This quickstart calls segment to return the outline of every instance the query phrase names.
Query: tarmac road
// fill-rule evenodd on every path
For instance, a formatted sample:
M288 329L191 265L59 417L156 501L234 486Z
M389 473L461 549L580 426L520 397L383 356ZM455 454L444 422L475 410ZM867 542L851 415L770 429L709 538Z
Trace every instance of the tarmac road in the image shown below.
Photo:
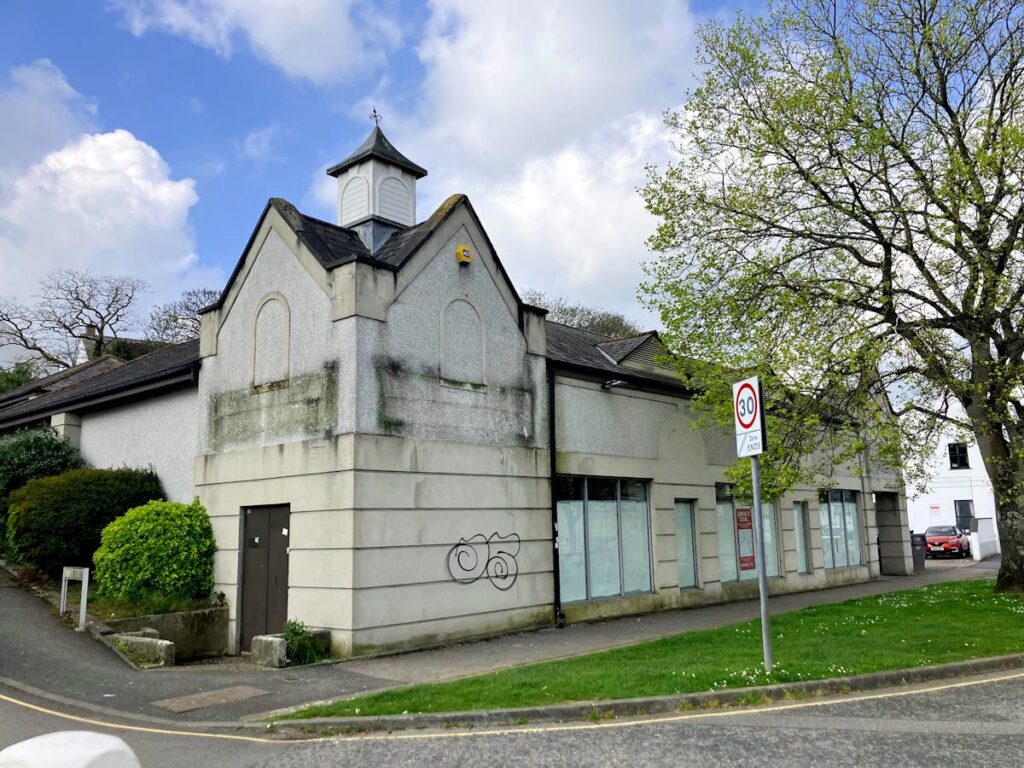
M774 765L813 766L1024 765L1024 673L1020 671L823 700L803 700L755 710L703 710L656 718L462 732L442 731L411 731L295 743L261 743L74 723L0 698L0 747L45 731L86 728L118 734L133 747L146 767L203 766L289 768L316 766L419 766L496 765L552 766L609 765L650 766L673 765L755 766ZM21 693L0 689L0 696L26 700Z

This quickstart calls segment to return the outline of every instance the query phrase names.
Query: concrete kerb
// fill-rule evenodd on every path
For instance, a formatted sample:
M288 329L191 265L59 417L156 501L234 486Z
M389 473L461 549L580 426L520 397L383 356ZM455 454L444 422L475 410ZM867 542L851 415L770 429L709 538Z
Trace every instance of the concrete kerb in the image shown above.
M28 695L70 709L110 719L113 726L119 721L192 731L221 732L245 732L298 740L322 736L439 728L449 729L574 722L679 713L692 709L735 706L756 711L756 702L764 703L801 694L806 697L842 694L930 682L1024 667L1024 653L925 667L888 671L848 677L680 695L483 711L416 714L372 717L316 718L300 720L275 720L277 716L302 709L305 705L233 721L180 721L118 710L57 695L9 678L0 677L0 684Z
M748 706L785 699L832 695L921 683L1024 667L1024 653L923 667L885 671L845 677L667 696L582 702L545 706L479 711L408 714L385 716L318 718L283 720L276 718L305 709L309 704L248 717L243 721L252 722L258 719L277 731L308 734L318 731L353 733L377 730L387 731L436 727L467 728L610 719L681 712L691 709L730 706Z

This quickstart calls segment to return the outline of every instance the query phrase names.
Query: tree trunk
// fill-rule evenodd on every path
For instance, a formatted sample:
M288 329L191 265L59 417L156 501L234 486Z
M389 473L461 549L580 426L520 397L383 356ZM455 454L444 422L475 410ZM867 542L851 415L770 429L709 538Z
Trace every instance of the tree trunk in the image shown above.
M991 420L989 412L975 402L967 405L965 409L974 429L974 433L992 486L996 504L997 526L1001 549L1001 564L995 584L995 591L1024 591L1024 491L1024 447L1009 439L1009 435L1002 424Z
M995 586L996 591L1024 591L1024 511L1020 491L1021 486L1019 478L1024 476L1024 468L1019 468L1016 472L998 472L991 476L996 500L997 516L997 524L1001 548L1001 563Z

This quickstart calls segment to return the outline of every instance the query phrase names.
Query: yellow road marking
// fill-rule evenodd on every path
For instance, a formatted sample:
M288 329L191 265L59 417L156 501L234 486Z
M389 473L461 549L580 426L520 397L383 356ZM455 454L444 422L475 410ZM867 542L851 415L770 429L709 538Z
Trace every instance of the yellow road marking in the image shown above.
M516 734L538 734L623 728L676 723L697 720L746 716L787 711L845 703L878 700L924 694L1024 678L1024 672L1015 672L995 677L942 684L928 687L849 696L841 699L829 699L770 705L758 708L714 710L619 721L506 727L452 732L365 734L349 736L317 737L298 740L285 740L262 737L168 729L116 723L64 713L1 694L0 700L47 715L75 722L99 727L151 734L240 741L266 744L291 745L332 740L363 741L447 739ZM372 726L373 721L367 717L367 725ZM452 713L453 720L458 717L458 713Z

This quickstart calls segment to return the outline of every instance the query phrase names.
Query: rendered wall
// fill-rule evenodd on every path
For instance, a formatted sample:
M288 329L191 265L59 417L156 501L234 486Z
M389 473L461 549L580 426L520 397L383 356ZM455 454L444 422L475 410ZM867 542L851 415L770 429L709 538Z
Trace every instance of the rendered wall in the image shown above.
M483 238L467 216L455 215L429 248L403 269L396 298L387 308L386 322L357 317L358 369L356 410L353 644L354 653L365 653L490 634L552 622L553 590L545 358L530 351L509 293ZM470 246L475 260L462 268L454 259L459 244Z
M100 411L88 412L81 415L80 452L83 459L91 465L99 467L153 467L159 477L168 499L190 503L195 494L193 462L197 444L198 416L198 398L196 388L190 387L165 394L154 395L138 402Z
M288 615L312 626L330 628L334 655L411 646L551 622L553 598L544 357L531 352L509 303L510 289L496 284L496 267L468 216L456 214L433 248L425 248L398 278L385 270L339 267L325 279L281 228L266 225L242 271L229 308L220 312L215 344L208 337L201 381L200 453L195 464L196 484L212 520L219 547L215 563L216 588L229 595L231 638L239 636L241 510L251 505L290 505ZM259 325L268 300L287 308L287 379L262 382L253 363L257 335L282 324ZM479 543L485 568L473 579L458 571L460 539L470 540L467 558ZM470 268L459 268L454 259L455 242L469 242L478 256ZM280 354L264 366L270 371L280 364Z
M600 383L559 376L556 380L557 473L561 474L651 479L650 503L655 593L574 603L562 607L570 621L723 601L757 596L757 582L723 582L719 571L715 483L727 482L723 470L735 460L734 442L726 435L694 430L692 415L686 400L624 388L602 390ZM829 487L858 491L862 565L826 570L824 566L817 486L796 488L777 502L782 576L768 580L771 593L776 594L868 580L879 574L874 492L895 490L900 500L898 478L866 468L864 474L839 468ZM675 500L695 502L698 588L679 588L676 548ZM793 503L798 501L808 503L811 572L798 573Z
M355 319L331 322L331 300L322 287L323 270L298 248L293 232L266 221L236 283L237 292L219 320L215 354L204 357L199 389L199 452L194 465L196 488L209 513L219 547L215 559L215 588L228 596L231 651L238 652L239 621L242 508L283 503L290 506L288 614L311 625L337 629L334 653L347 653L351 620L352 439L338 435L353 423L355 363L353 338ZM275 356L259 361L266 349L256 348L257 335L266 331ZM272 301L276 322L263 329L257 321ZM286 376L278 381L262 381L260 370L283 370Z

